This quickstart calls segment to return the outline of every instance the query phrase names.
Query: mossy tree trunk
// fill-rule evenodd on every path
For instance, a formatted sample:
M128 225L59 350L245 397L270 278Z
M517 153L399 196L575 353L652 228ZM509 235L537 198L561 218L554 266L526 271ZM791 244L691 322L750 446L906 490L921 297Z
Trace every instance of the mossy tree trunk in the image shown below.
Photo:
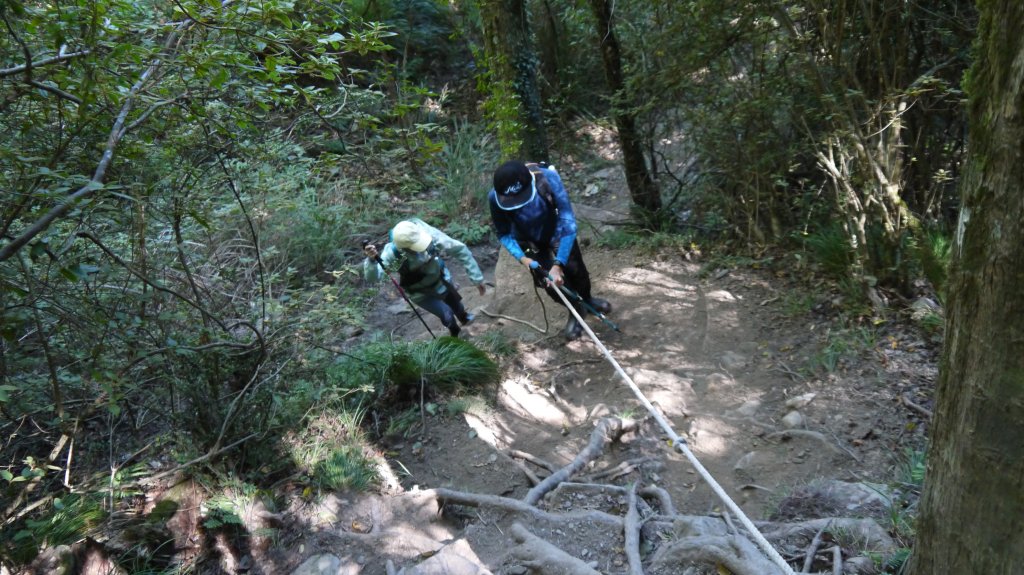
M910 571L912 575L1019 573L1024 561L1024 284L1024 48L1024 4L1018 0L991 0L978 3L982 12L975 61L968 82L970 135L967 171L961 185L963 201L954 247L954 261L949 280L947 332L937 392L937 410L931 433L932 444L919 523L918 536Z
M662 206L660 191L649 170L643 152L643 141L636 124L635 107L631 105L625 83L620 46L614 30L610 0L591 0L590 4L597 21L596 31L600 46L604 71L607 84L613 95L613 113L623 157L627 183L634 204L651 212L659 210Z
M528 18L524 0L479 0L487 65L492 73L492 82L499 85L492 88L499 97L514 97L517 101L515 119L520 128L518 132L519 150L503 150L507 156L513 154L526 161L549 161L548 145L544 121L541 94L538 82L538 72L539 60L533 48L533 37ZM499 107L507 107L508 103L498 103Z

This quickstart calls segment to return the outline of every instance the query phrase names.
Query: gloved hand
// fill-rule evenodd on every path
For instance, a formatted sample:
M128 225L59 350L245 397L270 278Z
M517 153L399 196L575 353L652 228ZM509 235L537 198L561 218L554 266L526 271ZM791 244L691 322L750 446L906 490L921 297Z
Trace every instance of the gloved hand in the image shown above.
M531 274L543 281L546 281L548 276L547 270L541 267L540 263L530 259L528 264Z

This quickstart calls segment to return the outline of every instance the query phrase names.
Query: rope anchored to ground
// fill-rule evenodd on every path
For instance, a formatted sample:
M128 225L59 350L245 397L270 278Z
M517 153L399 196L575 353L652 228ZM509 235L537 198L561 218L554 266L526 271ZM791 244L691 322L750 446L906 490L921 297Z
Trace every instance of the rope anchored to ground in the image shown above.
M794 571L754 525L752 522L701 463L689 448L684 439L677 434L667 420L652 404L615 359L573 306L561 289L555 291L601 352L628 385L633 393L671 440L673 447L685 456L722 502L741 522L767 557L787 575L795 575Z

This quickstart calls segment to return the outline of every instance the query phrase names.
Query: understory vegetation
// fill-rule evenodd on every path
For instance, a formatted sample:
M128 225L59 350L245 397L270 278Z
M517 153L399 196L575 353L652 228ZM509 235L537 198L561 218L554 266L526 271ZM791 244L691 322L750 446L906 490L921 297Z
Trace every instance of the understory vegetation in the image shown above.
M274 506L274 486L297 482L309 493L371 489L380 484L378 439L420 426L425 413L450 417L474 408L482 390L494 384L514 341L447 339L411 342L365 337L367 306L376 290L361 282L361 242L384 242L389 227L402 217L419 216L469 245L494 244L486 202L491 172L523 139L518 98L483 47L482 2L266 0L262 2L80 0L54 3L0 0L0 269L0 525L0 554L9 568L27 565L42 549L73 543L100 530L126 529L122 513L138 511L146 482L181 472L232 496L208 501L203 520L210 531L232 526L246 505ZM848 354L876 346L874 327L920 296L941 303L959 199L955 191L965 151L962 83L975 26L973 4L952 0L923 4L881 0L853 3L666 0L616 3L617 34L624 51L625 90L611 95L604 83L594 19L585 2L526 2L534 29L543 110L554 161L579 170L602 161L577 129L626 109L637 119L647 164L661 188L662 207L599 239L605 248L780 261L841 299L847 328L828 341L817 362L833 372ZM136 540L153 559L127 552L121 561L135 572L169 570L167 541ZM924 330L942 332L940 307L914 315Z

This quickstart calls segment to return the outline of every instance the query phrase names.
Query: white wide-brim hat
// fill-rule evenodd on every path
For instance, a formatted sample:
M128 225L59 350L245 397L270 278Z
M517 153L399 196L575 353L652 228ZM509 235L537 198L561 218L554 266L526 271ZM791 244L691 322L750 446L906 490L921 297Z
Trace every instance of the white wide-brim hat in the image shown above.
M424 252L432 241L430 234L424 229L415 223L410 221L400 221L393 229L391 233L392 241L397 248L406 249L416 252Z

